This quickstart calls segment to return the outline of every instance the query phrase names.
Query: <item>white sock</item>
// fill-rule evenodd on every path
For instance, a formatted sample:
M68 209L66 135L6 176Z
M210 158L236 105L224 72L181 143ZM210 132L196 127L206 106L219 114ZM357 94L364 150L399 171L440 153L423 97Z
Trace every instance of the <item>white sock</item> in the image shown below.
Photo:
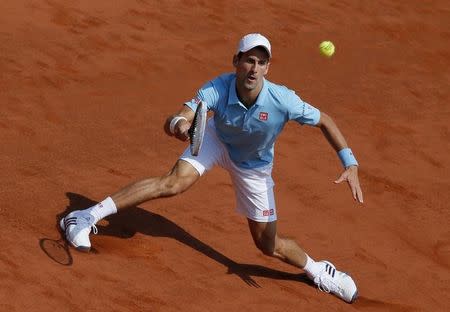
M112 197L107 197L106 199L99 203L85 210L88 212L94 217L94 223L96 223L100 220L112 214L117 213L117 208L114 202L111 198Z
M322 270L322 266L307 255L306 256L307 259L306 264L303 269L311 279L314 279Z

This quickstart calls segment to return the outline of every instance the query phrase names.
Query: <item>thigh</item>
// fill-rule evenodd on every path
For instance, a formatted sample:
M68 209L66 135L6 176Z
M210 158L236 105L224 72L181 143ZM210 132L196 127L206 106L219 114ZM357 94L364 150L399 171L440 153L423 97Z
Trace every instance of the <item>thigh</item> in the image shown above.
M200 176L202 175L216 165L220 165L223 160L224 156L226 152L225 146L221 143L215 132L214 124L213 123L213 119L208 119L206 127L202 147L198 156L192 156L189 147L186 148L184 152L180 157L180 160L187 162L193 166L196 170Z
M271 222L277 220L277 215L274 191L274 183L271 175L272 167L271 165L264 168L252 169L242 169L232 165L229 171L233 182L236 199L236 210L248 218L258 222Z
M277 212L273 188L270 188L263 191L255 193L248 189L234 185L234 189L236 198L236 211L241 214L254 221L262 223L267 223L272 222L277 220Z

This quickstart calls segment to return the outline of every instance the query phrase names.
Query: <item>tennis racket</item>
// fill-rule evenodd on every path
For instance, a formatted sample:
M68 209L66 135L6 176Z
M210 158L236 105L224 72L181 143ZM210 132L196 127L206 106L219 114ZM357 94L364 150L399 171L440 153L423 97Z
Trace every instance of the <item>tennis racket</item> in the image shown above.
M190 149L192 156L196 156L199 154L202 144L205 131L207 115L207 107L206 102L200 101L195 112L195 115L190 128L188 131L190 142Z

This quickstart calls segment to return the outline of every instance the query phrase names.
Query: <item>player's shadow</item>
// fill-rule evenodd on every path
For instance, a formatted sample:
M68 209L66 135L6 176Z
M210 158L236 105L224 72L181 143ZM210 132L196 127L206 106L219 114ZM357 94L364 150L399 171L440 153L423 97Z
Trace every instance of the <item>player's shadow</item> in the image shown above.
M235 274L241 278L247 284L254 287L260 287L251 276L256 276L282 280L292 280L302 282L312 286L313 284L303 273L295 274L272 269L259 265L238 263L234 261L198 239L170 220L156 213L150 212L138 207L131 207L107 218L108 226L97 225L98 235L106 235L123 238L130 238L139 233L155 237L169 237L175 239L187 246L196 250L226 267L229 274ZM84 209L96 204L97 202L75 193L66 193L70 203L63 215L67 215L70 211Z

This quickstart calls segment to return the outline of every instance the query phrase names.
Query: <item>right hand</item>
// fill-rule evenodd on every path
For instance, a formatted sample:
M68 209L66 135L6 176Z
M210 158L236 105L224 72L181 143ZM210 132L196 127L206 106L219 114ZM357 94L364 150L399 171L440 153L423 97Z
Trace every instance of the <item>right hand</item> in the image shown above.
M182 141L186 141L189 139L189 135L188 131L191 125L192 124L185 120L181 120L177 122L175 126L174 136L178 139Z
M175 114L168 117L164 125L164 130L168 136L174 136L181 141L185 141L189 139L188 131L191 125L189 121L194 119L194 111L190 108L185 105L180 111ZM188 120L179 120L174 127L174 134L170 130L170 126L172 119L178 116L179 117L183 116Z

